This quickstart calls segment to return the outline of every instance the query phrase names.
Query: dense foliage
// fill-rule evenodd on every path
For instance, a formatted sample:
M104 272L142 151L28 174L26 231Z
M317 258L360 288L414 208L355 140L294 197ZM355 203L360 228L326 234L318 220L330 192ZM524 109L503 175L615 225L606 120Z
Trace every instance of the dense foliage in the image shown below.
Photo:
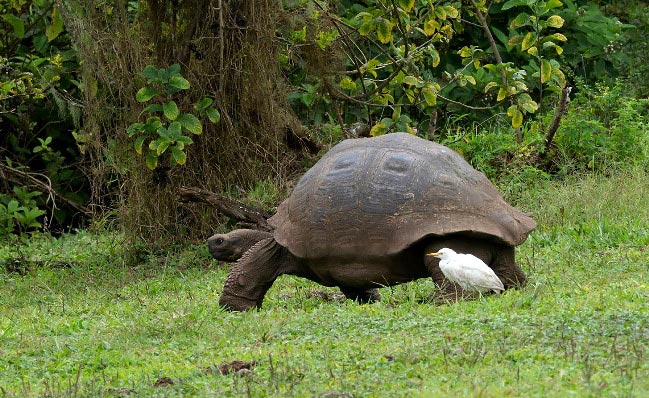
M176 200L172 189L186 181L210 180L209 187L244 195L262 181L281 186L298 172L294 166L314 161L299 148L316 151L347 137L406 131L450 145L491 177L515 186L519 178L546 178L628 164L647 165L646 142L647 110L647 67L641 61L646 48L647 10L645 2L566 0L471 0L465 1L391 0L339 1L287 0L269 11L240 9L225 1L219 12L196 16L204 1L157 2L153 1L106 2L80 1L62 3L50 0L11 0L0 3L0 174L0 235L41 229L69 229L83 220L103 215L120 206L138 228L160 221L159 229L139 234L156 240L165 229L173 237L186 233L181 219L194 226L203 216L170 205ZM574 88L563 113L557 111L568 86ZM302 126L306 126L319 145L310 144ZM151 196L161 200L145 208ZM201 122L223 120L215 127ZM112 42L112 48L104 47L100 42ZM142 162L135 152L147 154Z

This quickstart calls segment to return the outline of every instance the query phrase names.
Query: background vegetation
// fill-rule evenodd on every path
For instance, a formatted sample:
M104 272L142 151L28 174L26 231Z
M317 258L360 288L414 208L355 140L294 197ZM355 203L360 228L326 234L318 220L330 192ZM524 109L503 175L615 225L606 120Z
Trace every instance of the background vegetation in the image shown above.
M196 0L177 1L9 0L0 5L1 89L0 136L0 222L2 235L43 230L59 233L90 224L119 226L132 241L151 249L206 236L226 222L206 206L179 204L177 190L182 185L205 187L271 210L289 190L293 181L329 147L344 138L406 131L452 146L492 179L554 178L615 165L646 164L644 145L647 110L646 67L642 61L646 45L647 8L645 2L565 0L425 1L406 0L249 2ZM561 96L569 86L571 102L562 108ZM259 202L259 193L271 190L274 195Z

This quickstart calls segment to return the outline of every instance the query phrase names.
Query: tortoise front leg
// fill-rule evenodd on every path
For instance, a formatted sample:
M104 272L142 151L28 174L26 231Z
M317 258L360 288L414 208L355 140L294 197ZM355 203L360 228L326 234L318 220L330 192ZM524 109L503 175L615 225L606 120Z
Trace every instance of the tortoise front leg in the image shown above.
M278 276L286 272L287 255L286 250L271 237L260 241L248 250L237 262L228 275L219 304L230 310L242 311L261 306L266 293Z

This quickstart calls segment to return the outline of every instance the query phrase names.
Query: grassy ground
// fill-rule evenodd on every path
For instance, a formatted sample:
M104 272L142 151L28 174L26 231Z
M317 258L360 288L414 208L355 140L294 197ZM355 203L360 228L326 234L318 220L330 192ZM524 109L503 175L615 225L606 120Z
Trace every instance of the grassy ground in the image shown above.
M165 397L182 396L371 397L510 396L563 397L568 396L649 397L649 175L640 171L609 177L586 177L559 185L545 184L520 192L517 205L533 213L540 226L518 252L518 258L531 280L524 289L477 300L438 306L425 302L434 287L427 279L383 291L383 302L361 306L336 298L335 291L292 277L282 277L270 291L261 311L227 314L216 305L227 271L209 258L204 246L144 261L136 267L126 267L123 243L118 235L81 233L56 239L38 235L23 245L1 244L0 259L9 270L0 270L0 397ZM237 360L252 362L252 371L221 375L217 366ZM22 255L34 261L30 264L13 264L6 259Z

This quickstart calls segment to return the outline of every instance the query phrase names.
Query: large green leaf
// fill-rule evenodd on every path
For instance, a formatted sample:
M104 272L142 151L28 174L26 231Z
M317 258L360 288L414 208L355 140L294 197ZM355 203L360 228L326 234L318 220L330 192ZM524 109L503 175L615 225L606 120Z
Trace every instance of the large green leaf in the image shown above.
M510 0L503 4L502 9L504 11L509 9L515 7L523 5L529 5L531 1L527 0Z
M158 157L155 151L152 150L147 153L146 162L147 167L151 170L153 170L157 167L158 163Z
M186 155L184 151L177 146L172 146L170 150L171 150L172 158L177 164L182 165L186 163Z
M190 84L188 80L187 80L181 76L173 76L175 77L171 77L168 83L168 86L181 90L185 90L190 88Z
M555 28L561 28L565 22L563 18L558 15L553 15L548 18L546 22L547 22L548 26Z
M549 81L551 76L552 68L551 64L550 63L547 59L543 59L541 60L540 73L541 83L545 83Z
M148 101L156 95L158 94L157 90L154 89L149 87L142 87L136 94L136 100L141 103L144 102Z
M138 136L134 144L135 149L138 154L141 155L144 142L147 138L147 136L145 135L140 135L142 136Z
M377 37L381 43L385 44L389 43L392 39L392 29L393 25L391 21L386 19L382 18L377 22Z
M516 105L513 105L509 107L506 114L512 118L512 126L513 128L517 128L521 126L522 124L523 119L523 115Z
M524 51L528 49L534 45L536 38L533 32L528 32L523 39L521 43L521 47L522 51Z
M175 101L169 101L169 102L162 104L163 112L165 116L168 120L173 121L179 116L179 110Z
M189 132L197 135L202 133L202 125L199 119L195 116L191 114L181 114L176 120L182 125L183 129Z
M25 29L24 22L19 18L12 14L6 14L2 15L2 19L12 25L14 36L19 39L23 38L25 34Z
M415 4L415 0L398 0L398 3L399 5L404 11L409 12L411 11Z
M220 114L218 110L214 108L210 108L206 110L206 114L211 122L214 123L218 123L220 120Z
M159 79L160 75L159 71L155 66L151 65L147 65L143 70L141 73L142 76L150 80L155 80Z
M423 87L421 91L425 101L428 106L432 106L436 105L437 99L437 93L430 87Z
M53 41L57 37L58 37L63 30L63 21L57 8L55 7L52 11L51 20L52 18L52 23L46 27L45 33L49 42Z

